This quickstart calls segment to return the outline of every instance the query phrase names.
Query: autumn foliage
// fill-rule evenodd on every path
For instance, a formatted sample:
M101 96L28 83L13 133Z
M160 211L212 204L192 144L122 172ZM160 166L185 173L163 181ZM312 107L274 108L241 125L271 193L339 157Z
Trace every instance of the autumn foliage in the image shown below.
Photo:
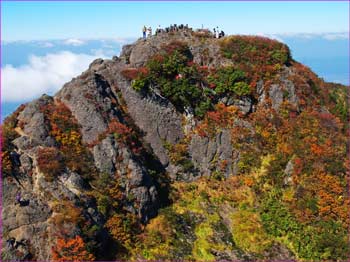
M40 148L38 151L37 163L40 171L44 173L45 174L45 178L49 181L53 181L55 177L61 173L64 169L64 164L62 156L60 152L57 148L53 147L47 147L43 148Z
M234 119L241 114L236 106L226 106L222 103L216 104L215 110L207 112L203 121L197 127L196 131L200 137L213 137L220 129L229 128L233 127Z
M112 120L109 124L107 133L113 134L116 140L121 144L125 146L127 146L132 150L134 154L139 154L142 150L142 146L139 140L138 139L137 133L131 128L126 125L115 120Z
M58 144L58 148L61 153L64 164L71 170L80 174L85 178L89 178L95 171L91 154L82 142L82 137L80 131L80 127L68 108L68 107L60 101L58 100L41 107L41 110L45 115L47 123L50 128L50 135L55 139Z
M63 239L61 238L57 239L57 244L52 249L52 260L55 261L91 261L95 260L95 259L94 255L89 252L86 248L86 246L83 240L78 234L75 238L71 239Z
M140 67L142 68L127 68L121 71L121 74L126 78L130 80L133 80L139 77L146 76L147 76L148 72L148 69L144 67Z

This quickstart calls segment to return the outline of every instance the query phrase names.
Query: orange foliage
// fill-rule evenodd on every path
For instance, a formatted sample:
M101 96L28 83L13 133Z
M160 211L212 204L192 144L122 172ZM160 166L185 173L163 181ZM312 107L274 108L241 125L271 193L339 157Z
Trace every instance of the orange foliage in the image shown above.
M322 173L317 176L318 181L320 182L316 184L317 188L314 188L316 194L318 194L318 198L319 212L321 217L329 218L336 219L334 220L340 219L348 224L349 224L350 220L349 215L350 208L349 204L350 204L348 196L346 196L346 193L338 177L327 174Z
M38 166L41 172L42 172L46 175L45 178L49 181L53 181L54 177L58 175L64 170L64 166L63 159L59 151L54 147L47 147L43 148L39 148L38 152L37 161Z
M126 78L130 80L133 80L141 76L142 77L146 76L148 73L148 69L146 67L142 67L140 68L127 68L121 71L121 74Z
M288 47L284 44L268 38L256 36L237 35L222 39L220 43L222 54L227 58L232 59L239 69L245 72L250 82L250 87L255 88L256 84L260 79L269 80L274 78L281 69L283 65L290 62L290 52Z
M316 155L322 155L324 151L323 148L316 144L311 144L311 153L315 154Z
M133 234L139 229L136 216L130 213L124 214L126 215L116 214L114 215L107 221L106 226L113 237L116 240L122 245L125 246L130 246L133 242L133 237L137 234Z
M205 118L202 122L202 123L197 126L197 134L203 137L213 137L220 128L228 128L233 126L234 120L240 114L236 106L225 106L224 104L220 103L215 106L215 111L211 111L207 112Z
M80 133L80 127L68 108L59 100L58 100L53 103L44 106L40 109L44 113L50 127L51 127L50 134L58 143L59 149L64 157L65 165L71 170L78 173L86 178L90 176L94 173L94 169L92 159L90 152L86 149L82 143L82 137Z
M183 42L176 40L174 40L167 44L162 44L161 46L162 50L166 52L166 53L170 55L174 53L175 51L179 51L181 53L185 52L188 48L187 44Z
M71 239L63 239L61 238L57 239L57 243L55 247L52 248L52 260L55 261L91 261L95 260L95 259L94 255L89 252L86 247L86 245L83 240L80 236L76 236L75 238Z

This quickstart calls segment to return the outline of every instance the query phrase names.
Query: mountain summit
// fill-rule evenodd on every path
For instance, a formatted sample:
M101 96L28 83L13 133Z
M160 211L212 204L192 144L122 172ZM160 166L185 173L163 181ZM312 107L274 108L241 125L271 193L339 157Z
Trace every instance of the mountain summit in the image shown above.
M4 121L2 150L3 200L3 238L8 243L3 248L2 259L37 260L106 260L173 259L206 261L271 259L280 260L329 259L340 260L349 257L349 200L346 177L349 167L346 155L348 124L348 98L345 86L324 82L308 68L293 60L289 48L284 44L264 37L236 35L216 39L210 32L202 30L181 29L176 31L162 32L124 47L120 56L107 60L98 59L92 62L88 69L68 83L53 97L45 95L20 107Z

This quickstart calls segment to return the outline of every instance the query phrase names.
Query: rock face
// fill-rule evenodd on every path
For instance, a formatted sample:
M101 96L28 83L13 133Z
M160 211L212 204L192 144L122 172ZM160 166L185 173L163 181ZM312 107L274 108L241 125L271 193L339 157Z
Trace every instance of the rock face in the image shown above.
M19 166L12 169L12 176L4 178L3 191L3 226L6 238L26 239L30 241L20 253L10 250L5 251L8 259L22 259L29 254L37 260L51 260L51 249L55 244L54 240L57 234L54 223L66 211L58 208L62 201L73 205L70 210L82 210L81 215L90 226L95 228L92 238L101 237L105 239L99 248L103 251L108 241L105 237L106 214L109 207L103 206L103 199L100 195L91 197L91 192L97 187L92 181L100 181L104 177L109 182L120 179L119 189L124 197L123 210L136 215L142 223L146 223L157 214L157 210L166 202L162 186L169 186L170 181L164 178L175 178L181 168L173 158L168 147L174 147L186 139L188 151L187 162L192 162L196 172L188 170L187 180L193 180L201 176L208 176L219 173L225 177L237 174L237 166L241 154L234 149L230 130L223 128L212 138L200 136L193 131L201 121L194 119L193 115L181 112L166 98L154 92L137 92L131 86L132 82L123 76L123 70L144 66L148 60L158 52L166 42L180 40L189 45L193 61L199 65L215 67L233 65L232 61L221 56L220 47L214 39L203 40L187 32L180 32L171 36L163 34L151 38L146 41L140 40L133 44L124 46L121 55L110 60L97 59L90 65L89 69L68 83L53 97L45 95L25 105L24 109L15 116L15 137L10 141L12 146L9 150L19 153ZM71 114L71 121L78 125L81 136L81 144L91 158L90 179L73 164L64 166L52 181L47 180L39 168L38 157L40 150L51 148L65 149L63 145L80 144L74 140L66 141L64 136L56 131L58 124L53 125L43 109L49 105L56 105L62 102ZM261 79L257 84L257 98L243 95L239 98L227 97L222 98L221 102L228 106L235 106L246 116L253 112L269 98L273 107L277 112L284 100L297 107L299 102L295 85L288 78L289 74L287 69L279 82L266 87ZM70 236L80 230L71 222L63 226ZM16 205L16 196L18 192L22 192L22 199L29 202L24 206ZM112 122L116 125L119 131L111 131ZM291 168L287 165L286 172Z
M23 131L27 136L31 138L32 143L37 144L41 144L46 146L50 146L54 145L54 140L48 135L49 131L48 127L45 123L44 115L41 111L40 108L46 105L51 101L52 101L52 97L44 95L42 97L28 104L24 109L18 116L18 120L26 124Z
M99 144L94 147L93 152L96 165L102 173L106 173L112 176L116 171L123 181L123 185L126 190L126 194L134 196L139 204L138 212L133 207L129 207L140 216L145 223L149 218L155 216L159 203L157 196L157 191L151 178L146 169L132 155L130 151L118 145L118 142L109 136L103 140ZM117 156L123 160L117 162Z
M236 174L236 166L232 161L238 157L237 152L234 152L232 147L230 131L228 130L222 130L216 137L212 139L207 138L202 138L198 136L194 136L191 142L189 150L191 154L195 167L199 169L201 174L209 176L211 174L216 171L221 172L227 177Z

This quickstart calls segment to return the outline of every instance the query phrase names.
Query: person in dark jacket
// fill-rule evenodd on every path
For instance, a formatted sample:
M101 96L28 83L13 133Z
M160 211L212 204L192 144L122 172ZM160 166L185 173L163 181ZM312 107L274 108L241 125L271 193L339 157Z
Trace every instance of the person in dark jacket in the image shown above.
M143 39L146 39L146 35L147 29L145 25L142 30L143 35Z

